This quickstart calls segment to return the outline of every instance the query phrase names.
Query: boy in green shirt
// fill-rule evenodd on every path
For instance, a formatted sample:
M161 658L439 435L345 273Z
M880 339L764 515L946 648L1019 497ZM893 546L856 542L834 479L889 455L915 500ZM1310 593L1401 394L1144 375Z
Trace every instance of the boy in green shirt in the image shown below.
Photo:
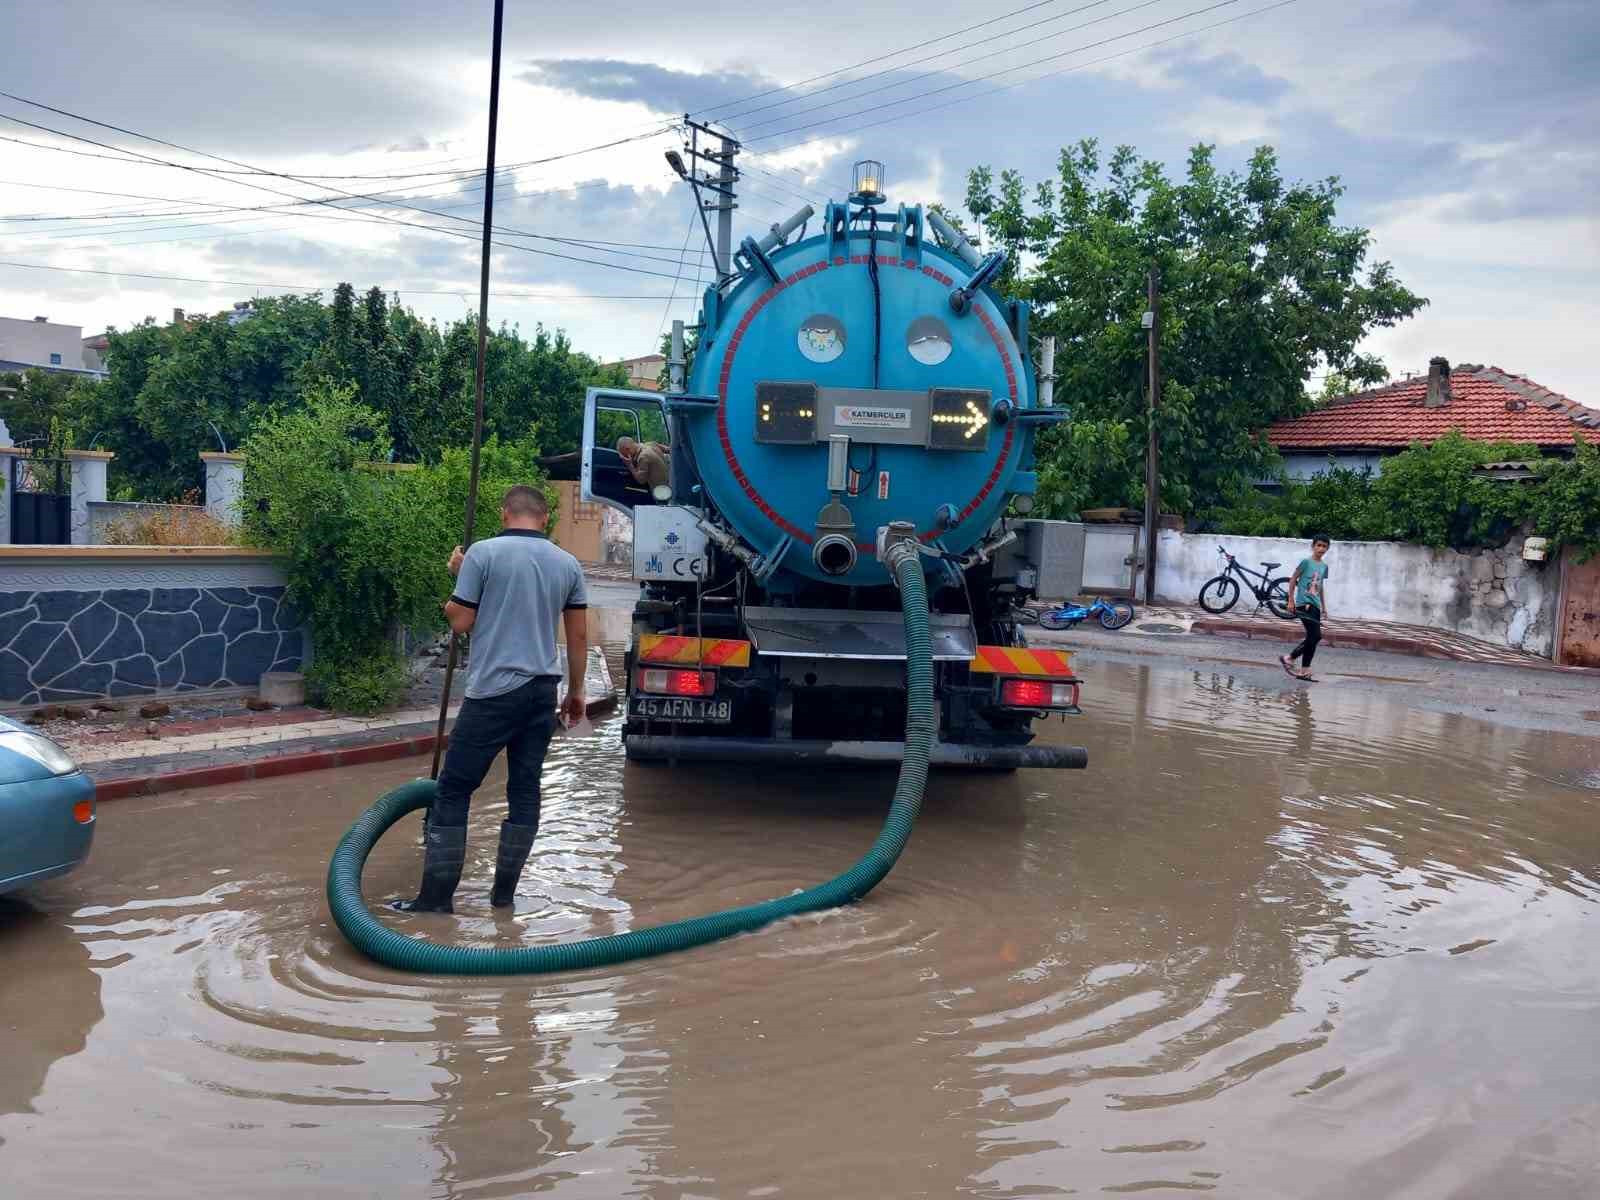
M1313 538L1311 556L1301 561L1290 578L1289 586L1296 616L1300 618L1307 634L1300 644L1280 659L1280 663L1291 676L1305 680L1314 680L1309 670L1315 650L1320 641L1322 621L1326 615L1325 584L1330 570L1323 559L1330 546L1329 538L1319 535ZM1297 671L1292 664L1298 658L1303 667Z

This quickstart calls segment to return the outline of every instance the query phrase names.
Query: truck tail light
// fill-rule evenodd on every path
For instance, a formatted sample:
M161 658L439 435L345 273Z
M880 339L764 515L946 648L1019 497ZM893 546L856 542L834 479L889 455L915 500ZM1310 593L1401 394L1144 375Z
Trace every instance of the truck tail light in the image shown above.
M87 824L94 820L95 812L95 805L93 800L84 800L76 803L73 808L73 814L75 821L81 824Z
M641 691L662 695L696 697L713 696L716 690L716 672L709 671L663 669L645 669L638 673L638 686Z
M1000 687L1000 702L1004 707L1035 709L1060 709L1070 711L1077 709L1080 695L1080 685L1078 681L1062 682L1040 679L1004 679Z

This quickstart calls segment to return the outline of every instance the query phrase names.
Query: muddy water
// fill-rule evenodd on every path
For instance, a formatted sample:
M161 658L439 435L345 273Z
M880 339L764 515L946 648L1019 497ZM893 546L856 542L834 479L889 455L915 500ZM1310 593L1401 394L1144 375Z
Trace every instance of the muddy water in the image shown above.
M1413 712L1350 690L1254 688L1224 675L1109 667L1091 672L1091 715L1048 733L1091 746L1089 772L936 779L907 855L867 903L683 955L565 978L474 982L408 977L366 964L330 928L320 892L327 852L359 807L420 764L334 772L105 807L92 867L0 910L0 1192L38 1197L441 1197L1024 1196L1178 1190L1249 1196L1594 1196L1600 1123L1600 794L1571 783L1596 767L1594 745ZM767 897L836 873L870 842L892 778L623 768L616 721L551 753L546 823L514 917L495 919L485 901L504 776L483 793L457 918L394 918L398 928L487 942L603 934ZM366 872L369 896L400 894L415 884L415 827L380 846Z

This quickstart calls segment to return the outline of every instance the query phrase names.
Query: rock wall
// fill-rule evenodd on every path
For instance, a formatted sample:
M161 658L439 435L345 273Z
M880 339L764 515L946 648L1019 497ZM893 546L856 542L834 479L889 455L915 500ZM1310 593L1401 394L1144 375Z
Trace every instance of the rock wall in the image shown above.
M95 590L0 591L0 703L24 705L226 687L254 687L265 671L300 671L308 646L301 616L283 601L283 586L218 587L132 587Z

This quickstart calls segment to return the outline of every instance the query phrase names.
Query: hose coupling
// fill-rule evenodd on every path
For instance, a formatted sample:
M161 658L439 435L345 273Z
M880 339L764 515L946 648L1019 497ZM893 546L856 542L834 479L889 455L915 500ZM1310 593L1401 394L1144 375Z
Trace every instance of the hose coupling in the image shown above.
M893 576L897 576L899 569L907 559L915 559L920 553L920 545L916 537L914 523L897 521L878 528L876 540L876 555Z

